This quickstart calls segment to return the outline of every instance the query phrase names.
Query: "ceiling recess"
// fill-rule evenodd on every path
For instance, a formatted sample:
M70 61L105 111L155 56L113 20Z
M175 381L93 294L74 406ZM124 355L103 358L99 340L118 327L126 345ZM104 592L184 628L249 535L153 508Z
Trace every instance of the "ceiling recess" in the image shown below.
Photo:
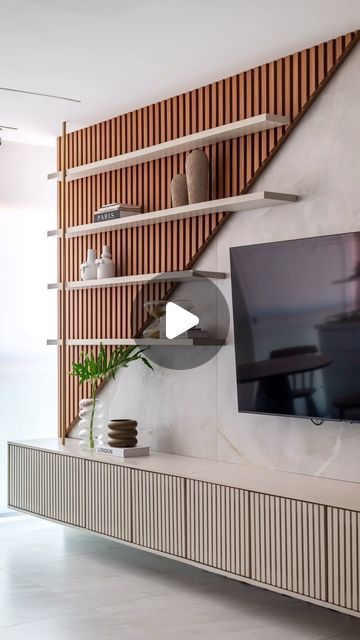
M9 92L25 94L53 99L68 101L76 103L81 103L81 100L72 98L44 93L16 89L12 88L4 87L0 87L0 91L4 91Z

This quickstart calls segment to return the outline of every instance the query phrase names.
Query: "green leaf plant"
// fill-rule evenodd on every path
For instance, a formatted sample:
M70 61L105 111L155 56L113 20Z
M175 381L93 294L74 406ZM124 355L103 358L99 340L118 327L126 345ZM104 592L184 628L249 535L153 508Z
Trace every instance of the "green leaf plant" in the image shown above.
M90 421L89 438L89 444L90 448L94 448L94 441L93 426L95 414L96 397L98 385L111 377L115 380L116 372L121 368L125 368L135 361L142 361L145 366L152 370L154 369L143 353L147 349L142 349L137 346L119 346L108 354L101 342L97 357L95 352L86 353L80 352L80 362L73 362L72 369L68 374L78 378L80 386L88 381L91 386L92 409Z

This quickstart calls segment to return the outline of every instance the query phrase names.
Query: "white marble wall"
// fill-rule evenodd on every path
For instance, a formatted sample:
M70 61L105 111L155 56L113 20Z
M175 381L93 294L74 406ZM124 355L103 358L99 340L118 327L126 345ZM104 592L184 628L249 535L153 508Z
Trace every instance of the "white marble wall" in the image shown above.
M159 450L310 474L360 481L360 426L328 422L317 428L308 420L240 414L237 410L233 334L231 325L228 343L211 362L195 370L173 371L157 368L153 374L137 364L131 369L119 372L116 382L109 383L102 395L105 405L106 417L133 417L139 421L142 440ZM360 218L360 136L359 115L360 93L360 47L344 64L257 183L256 191L265 188L302 194L300 203L233 215L198 263L198 268L229 271L229 247L239 245L358 230ZM231 308L230 279L226 279L220 286Z

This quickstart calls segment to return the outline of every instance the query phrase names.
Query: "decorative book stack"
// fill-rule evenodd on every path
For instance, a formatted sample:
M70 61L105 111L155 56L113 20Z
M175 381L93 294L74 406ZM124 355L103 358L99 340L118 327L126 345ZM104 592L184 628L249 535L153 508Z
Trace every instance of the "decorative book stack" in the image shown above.
M142 207L140 206L122 203L111 203L101 207L99 210L94 213L94 222L102 222L128 216L135 215L142 213Z
M97 445L96 450L97 453L111 456L127 458L149 456L150 454L150 450L149 446L140 446L136 445L135 447L111 447L105 443L101 445Z

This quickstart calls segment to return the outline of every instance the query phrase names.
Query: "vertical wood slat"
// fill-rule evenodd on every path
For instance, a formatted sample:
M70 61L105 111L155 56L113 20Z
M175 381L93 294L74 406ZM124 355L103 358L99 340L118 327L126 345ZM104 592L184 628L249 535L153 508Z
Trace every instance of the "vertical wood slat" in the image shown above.
M282 112L294 120L302 111L341 56L356 38L356 32L331 41L190 92L86 128L68 135L67 163L71 167L140 148L266 111ZM110 243L119 275L154 272L158 268L179 270L191 267L224 218L223 214L214 214L192 221L187 220L146 227L142 229L117 231L68 240L66 267L68 280L78 280L80 262L86 259L87 248L94 247L99 255L103 243ZM170 204L170 182L175 173L184 171L186 153L100 176L93 176L66 184L66 221L69 226L90 223L95 209L109 201L128 201L142 205L144 211L157 210ZM164 287L130 287L67 292L70 312L66 328L67 338L133 337L134 331L130 321L133 299L142 290L133 319L139 329L145 319L142 296L157 297L169 289ZM243 192L258 173L271 152L282 139L285 132L285 127L210 146L205 149L209 157L211 177L211 197L230 196ZM76 419L80 394L76 379L68 377L66 381L67 410L66 417L68 430ZM79 354L79 348L66 347L66 371ZM58 168L60 164L62 144L58 141ZM58 197L58 212L61 208L62 199L59 186ZM59 380L63 374L64 365L59 361ZM62 294L58 293L60 319ZM58 271L61 276L62 267L59 255Z
M131 492L133 543L177 556L185 556L185 480L182 478L139 470L131 470Z
M237 489L189 479L186 484L187 544L186 557L193 561L239 575L250 577L249 554L250 545L249 530L249 492Z

